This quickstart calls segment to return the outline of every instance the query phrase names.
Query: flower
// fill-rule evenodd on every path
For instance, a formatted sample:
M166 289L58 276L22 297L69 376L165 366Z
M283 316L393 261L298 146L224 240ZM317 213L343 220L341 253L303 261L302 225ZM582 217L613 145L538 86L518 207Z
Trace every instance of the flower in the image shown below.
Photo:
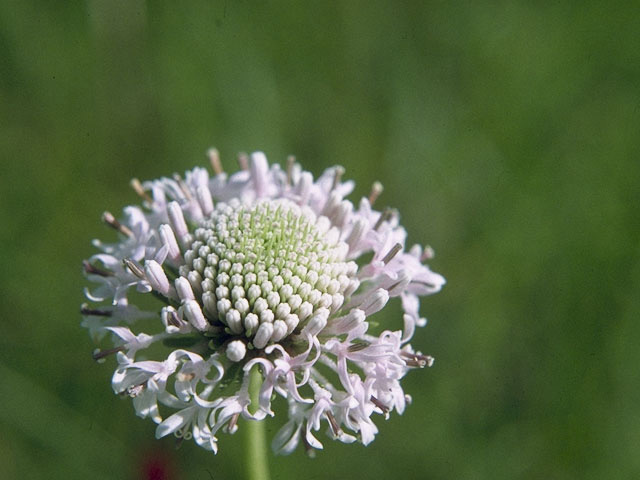
M102 220L117 231L118 241L112 244L93 241L100 252L84 262L85 275L96 287L85 289L89 303L82 304L83 324L98 343L109 335L114 345L94 352L94 359L104 361L110 354L117 354L117 365L112 381L114 392L132 397L136 414L158 422L157 437L173 434L216 452L219 431L236 432L239 418L257 421L274 415L273 398L281 395L288 403L288 419L272 443L276 453L291 453L301 441L308 450L323 448L315 433L325 426L330 437L346 443L371 443L378 431L373 420L377 414L387 418L395 411L402 414L410 398L399 383L410 369L431 366L433 359L414 350L409 343L416 329L427 322L419 314L419 297L440 291L445 280L424 263L434 255L429 247L414 246L405 252L406 234L394 209L375 210L373 206L383 188L376 182L369 196L361 199L357 208L346 198L355 184L342 181L342 167L329 168L316 180L291 159L285 172L277 164L270 166L261 152L241 157L241 170L229 176L223 170L216 150L209 151L214 176L202 168L148 182L131 181L144 205L127 207L121 220L106 211ZM390 327L374 328L369 320L397 296L404 312L402 320ZM144 311L133 304L140 294L157 297L158 311ZM156 318L154 331L134 333L138 320ZM258 372L263 381L253 403L249 378Z

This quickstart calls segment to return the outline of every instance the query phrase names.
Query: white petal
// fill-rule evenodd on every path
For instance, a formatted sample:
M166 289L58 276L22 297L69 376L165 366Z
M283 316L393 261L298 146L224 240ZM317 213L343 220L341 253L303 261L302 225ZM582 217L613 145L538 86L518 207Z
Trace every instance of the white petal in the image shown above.
M166 419L159 424L156 429L156 438L158 439L172 433L186 425L193 417L196 406L192 406L177 412Z

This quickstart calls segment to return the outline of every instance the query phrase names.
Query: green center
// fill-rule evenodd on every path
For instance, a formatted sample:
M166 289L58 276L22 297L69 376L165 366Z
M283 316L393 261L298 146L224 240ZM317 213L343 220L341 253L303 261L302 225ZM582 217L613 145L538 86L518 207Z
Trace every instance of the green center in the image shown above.
M353 286L353 277L357 269L355 263L345 261L348 248L339 238L337 230L331 228L327 218L320 217L288 200L261 201L251 207L236 201L218 204L212 214L198 226L194 233L195 240L184 256L185 263L180 270L181 275L201 278L201 291L196 294L206 316L213 325L222 323L231 334L253 337L261 324L268 322L273 324L274 332L270 338L271 342L278 341L301 328L318 308L326 308L333 312L340 308L346 291Z

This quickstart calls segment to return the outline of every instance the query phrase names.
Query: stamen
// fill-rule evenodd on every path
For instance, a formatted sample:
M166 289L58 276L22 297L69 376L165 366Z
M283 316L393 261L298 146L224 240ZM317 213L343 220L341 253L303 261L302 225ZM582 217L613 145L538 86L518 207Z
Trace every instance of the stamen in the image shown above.
M123 263L125 266L127 268L136 276L141 279L145 280L146 278L145 273L142 267L136 262L128 258L124 258L126 259L123 259Z
M144 200L150 203L154 202L153 201L151 197L147 194L138 178L132 178L130 182L130 185L136 193L139 196Z
M287 158L287 173L286 184L291 187L292 183L293 170L295 163L296 159L294 155L289 155Z
M306 438L306 435L303 435L302 432L299 433L302 439L305 450L306 455L310 458L315 458L316 454L315 450L313 448L309 443Z
M336 166L334 169L334 177L332 187L331 186L331 191L333 191L339 184L342 176L345 172L345 171L344 167L340 166Z
M181 382L188 382L192 381L195 377L196 376L194 372L184 373L185 372L180 372L176 375L176 379Z
M236 412L231 418L228 425L228 432L232 434L237 430L237 425L240 414Z
M374 396L371 396L370 399L373 404L382 411L385 416L389 414L389 408L386 406L379 400Z
M118 352L124 351L126 347L122 346L118 346L120 347L116 347L108 349L103 350L97 349L92 353L92 356L93 360L98 361Z
M171 325L179 328L183 325L183 321L179 318L179 316L175 310L171 310L168 317L167 318L167 322Z
M129 228L121 224L109 211L105 211L102 216L102 220L108 225L122 234L129 237L133 237L133 232Z
M382 260L383 263L386 264L390 261L399 253L402 248L402 246L400 243L396 243L385 256Z
M102 310L94 309L89 308L87 304L86 303L81 306L80 314L84 315L93 316L101 316L108 317L112 316L113 312L111 311Z
M343 433L336 420L332 413L330 411L326 411L325 414L328 420L331 429L334 436L338 437Z
M433 259L435 255L435 253L432 247L428 245L426 245L420 258L421 263L422 262Z
M379 196L383 191L384 190L383 185L378 181L376 181L372 184L371 191L368 198L370 205L373 205Z
M176 173L173 174L173 178L178 184L178 185L185 196L188 200L192 200L192 196L190 190L180 175Z
M406 352L404 351L399 354L405 359L406 365L410 367L423 368L426 366L431 367L434 362L434 358L430 356L419 354Z
M212 169L216 175L220 175L220 174L224 173L219 155L219 151L215 148L210 148L207 153Z
M429 288L435 288L438 286L434 284L422 281L417 281L411 281L410 283L423 286Z
M399 275L397 280L392 286L388 287L388 289L390 296L395 296L400 294L406 287L410 282L410 277L406 271L402 271Z
M348 347L348 352L352 353L360 351L366 348L370 345L370 343L365 341L361 341L353 344Z
M338 205L330 219L335 226L342 229L347 219L351 213L353 207L352 203L347 201L343 201Z
M105 277L112 276L114 275L114 273L110 271L102 269L99 268L93 265L86 260L83 260L83 265L84 271L88 274L93 274Z
M237 160L239 165L242 170L249 170L249 157L247 153L245 152L240 152L238 155Z
M146 388L147 382L146 380L145 382L144 382L140 384L131 386L126 388L125 391L121 392L123 394L127 394L129 397L134 398L140 395L145 388Z
M386 221L390 220L392 218L393 214L394 213L392 209L388 207L385 207L385 208L379 217L375 225L374 226L374 230L377 231L382 224Z
M350 250L355 248L358 244L362 238L368 223L365 219L359 218L355 223L349 235L346 240Z

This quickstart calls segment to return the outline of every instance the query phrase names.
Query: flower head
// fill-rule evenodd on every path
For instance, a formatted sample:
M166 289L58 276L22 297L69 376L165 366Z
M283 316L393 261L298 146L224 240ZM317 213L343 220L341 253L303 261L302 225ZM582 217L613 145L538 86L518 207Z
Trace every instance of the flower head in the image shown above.
M83 304L84 325L98 342L109 334L114 346L93 352L98 361L116 352L118 364L112 382L115 392L132 397L137 414L158 422L157 437L173 434L216 452L218 431L235 432L240 417L258 421L273 415L272 400L276 394L288 400L288 420L273 440L273 449L280 453L291 453L301 441L309 449L323 447L314 434L324 426L332 438L345 442L371 443L378 431L372 417L403 412L409 399L399 383L410 369L432 365L433 359L414 350L409 343L416 328L426 324L419 316L419 297L439 291L445 280L424 264L432 255L431 249L415 246L405 252L405 233L394 210L377 211L372 207L382 189L378 182L356 208L346 197L354 184L342 181L343 168L331 168L316 180L291 160L286 171L269 163L260 151L241 161L242 170L229 176L223 171L216 150L209 151L214 175L199 167L183 176L132 184L144 205L127 207L121 220L107 212L102 219L118 232L118 243L93 242L102 251L84 262L85 275L96 287L86 289L87 298L96 305ZM391 297L400 297L403 313L402 329L370 328L369 317L383 309ZM160 301L157 312L141 310L133 304L134 292L153 295ZM251 405L249 376L257 370L262 379L256 405ZM157 318L153 332L134 332L137 319ZM160 342L166 347L164 356L151 355L149 347Z

